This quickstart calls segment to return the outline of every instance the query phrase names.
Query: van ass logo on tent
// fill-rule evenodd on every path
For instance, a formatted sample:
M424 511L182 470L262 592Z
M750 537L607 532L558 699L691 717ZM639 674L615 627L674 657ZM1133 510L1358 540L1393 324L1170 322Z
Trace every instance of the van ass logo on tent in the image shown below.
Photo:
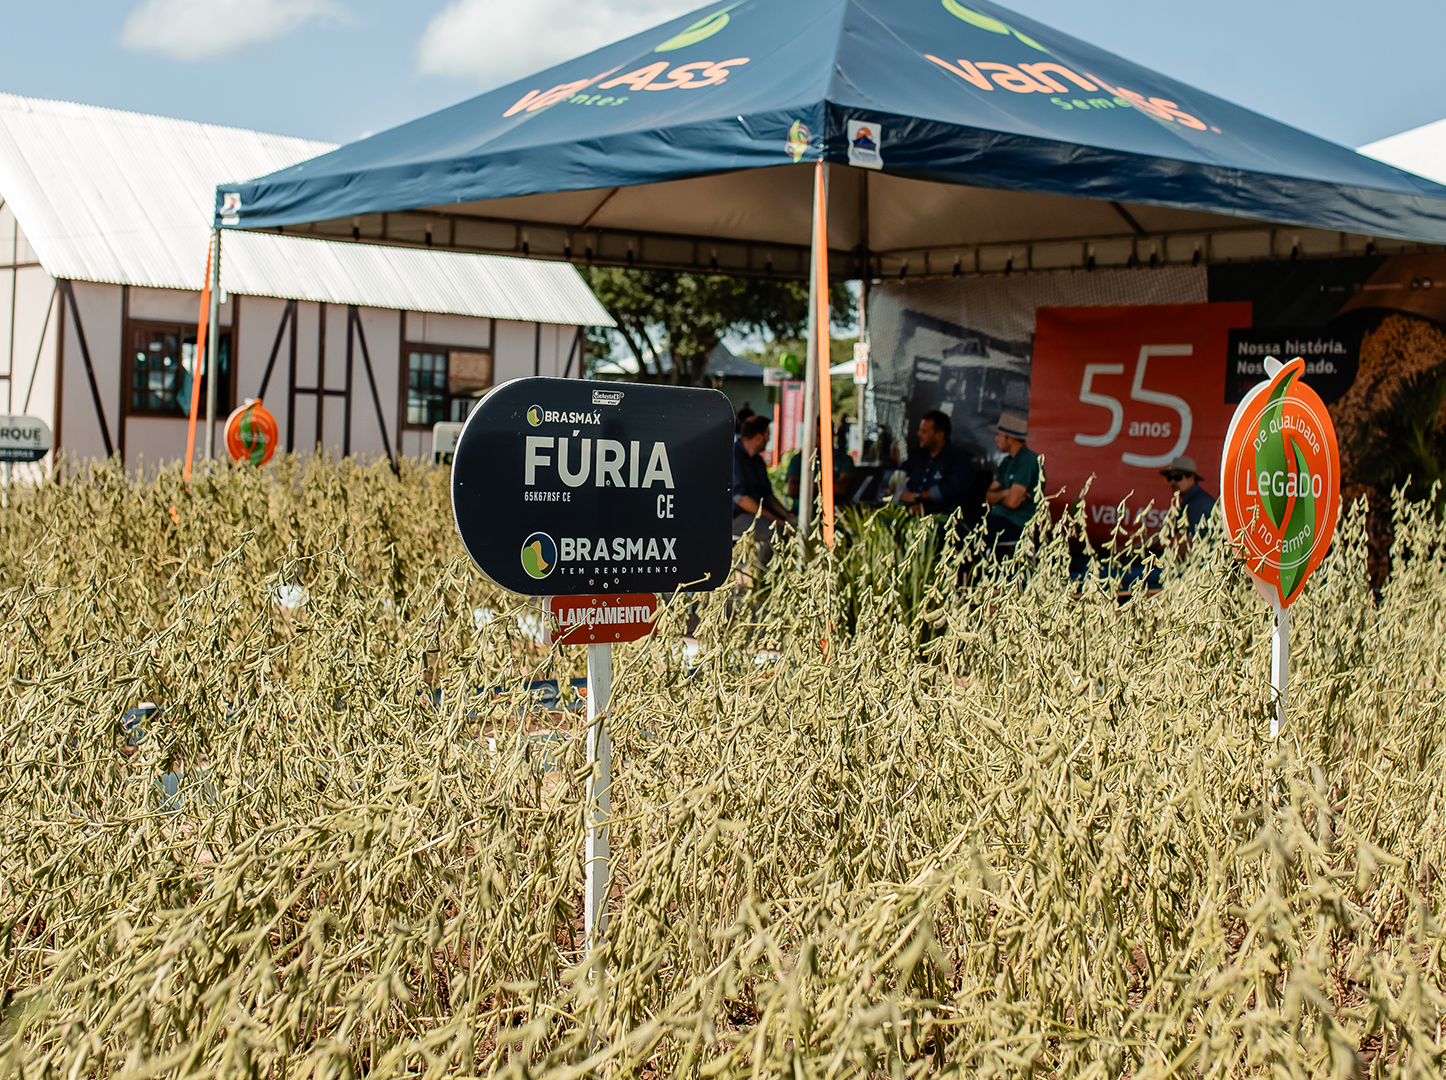
M521 112L535 112L562 101L580 105L617 106L628 100L630 95L585 93L593 87L602 92L624 88L631 92L683 89L693 90L724 84L731 69L750 63L748 56L719 60L698 60L672 66L668 61L658 61L619 76L616 67L591 78L560 84L546 91L535 89L528 92L502 115L509 117ZM699 19L654 48L654 54L680 50L711 38L730 24L732 11L741 5L742 0L738 0Z

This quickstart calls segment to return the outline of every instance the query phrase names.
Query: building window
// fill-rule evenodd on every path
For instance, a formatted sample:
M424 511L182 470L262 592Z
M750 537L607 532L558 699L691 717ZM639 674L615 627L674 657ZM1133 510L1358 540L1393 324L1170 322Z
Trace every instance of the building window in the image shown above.
M131 322L128 328L129 414L186 418L189 414L196 347L196 326ZM221 375L217 387L217 411L222 418L231 411L230 333L222 331L218 346L218 361ZM200 389L203 410L207 378L202 377Z
M465 420L474 405L492 384L492 359L490 353L459 349L447 350L424 346L408 346L406 423L412 427L430 427L439 422Z
M429 426L447 419L447 354L441 353L410 351L408 365L408 386L407 423L414 426Z

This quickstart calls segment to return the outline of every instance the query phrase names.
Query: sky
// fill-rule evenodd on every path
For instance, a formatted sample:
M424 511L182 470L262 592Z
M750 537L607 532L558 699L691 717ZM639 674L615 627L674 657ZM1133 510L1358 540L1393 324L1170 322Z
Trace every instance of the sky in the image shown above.
M211 0L0 0L0 25L6 45L0 90L345 143L420 116L699 7L696 0ZM1351 147L1446 117L1446 81L1439 73L1440 42L1446 39L1446 4L1439 0L1212 0L1192 4L1137 0L1013 0L1014 10L1238 104Z

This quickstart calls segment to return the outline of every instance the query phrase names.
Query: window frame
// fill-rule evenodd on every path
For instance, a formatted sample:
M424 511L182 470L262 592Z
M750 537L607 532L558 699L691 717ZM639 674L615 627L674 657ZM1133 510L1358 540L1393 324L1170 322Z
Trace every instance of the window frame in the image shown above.
M177 412L134 405L135 360L134 336L137 331L150 332L176 333L179 351L185 345L185 336L195 337L197 329L196 323L144 318L128 318L125 321L121 358L124 416L148 419L187 420L189 415L189 402L184 402L184 410ZM220 331L222 340L226 343L228 370L218 386L217 421L224 421L236 400L237 366L234 353L235 326L221 326ZM200 419L204 420L204 381Z
M443 355L446 359L447 378L450 378L453 352L461 352L487 355L491 366L491 383L488 390L496 386L495 352L493 347L480 347L472 345L442 344L430 342L403 341L400 362L400 373L402 431L432 431L435 422L418 424L410 421L410 358L413 353ZM443 411L445 419L439 422L448 422L452 412L453 400L470 400L470 395L455 395L443 389Z

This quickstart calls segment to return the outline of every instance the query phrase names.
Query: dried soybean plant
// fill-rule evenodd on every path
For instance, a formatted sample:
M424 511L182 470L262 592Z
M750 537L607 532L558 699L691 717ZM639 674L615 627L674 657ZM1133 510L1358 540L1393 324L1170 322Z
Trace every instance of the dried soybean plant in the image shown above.
M1285 737L1270 743L1266 611L1218 544L1163 555L1158 593L1070 569L1077 523L1041 526L1008 562L982 558L912 524L858 518L837 554L777 558L757 587L675 599L653 640L615 650L613 888L606 942L588 957L580 924L586 762L578 711L538 707L528 682L580 675L581 649L550 652L536 641L537 609L493 591L458 557L443 472L288 460L259 473L222 469L185 488L172 472L143 485L106 466L15 493L0 518L5 695L1 714L0 1067L25 1076L630 1075L828 1077L851 1075L1277 1076L1438 1075L1442 1060L1443 682L1446 535L1431 515L1397 503L1393 579L1372 594L1359 506L1296 610L1293 694Z

